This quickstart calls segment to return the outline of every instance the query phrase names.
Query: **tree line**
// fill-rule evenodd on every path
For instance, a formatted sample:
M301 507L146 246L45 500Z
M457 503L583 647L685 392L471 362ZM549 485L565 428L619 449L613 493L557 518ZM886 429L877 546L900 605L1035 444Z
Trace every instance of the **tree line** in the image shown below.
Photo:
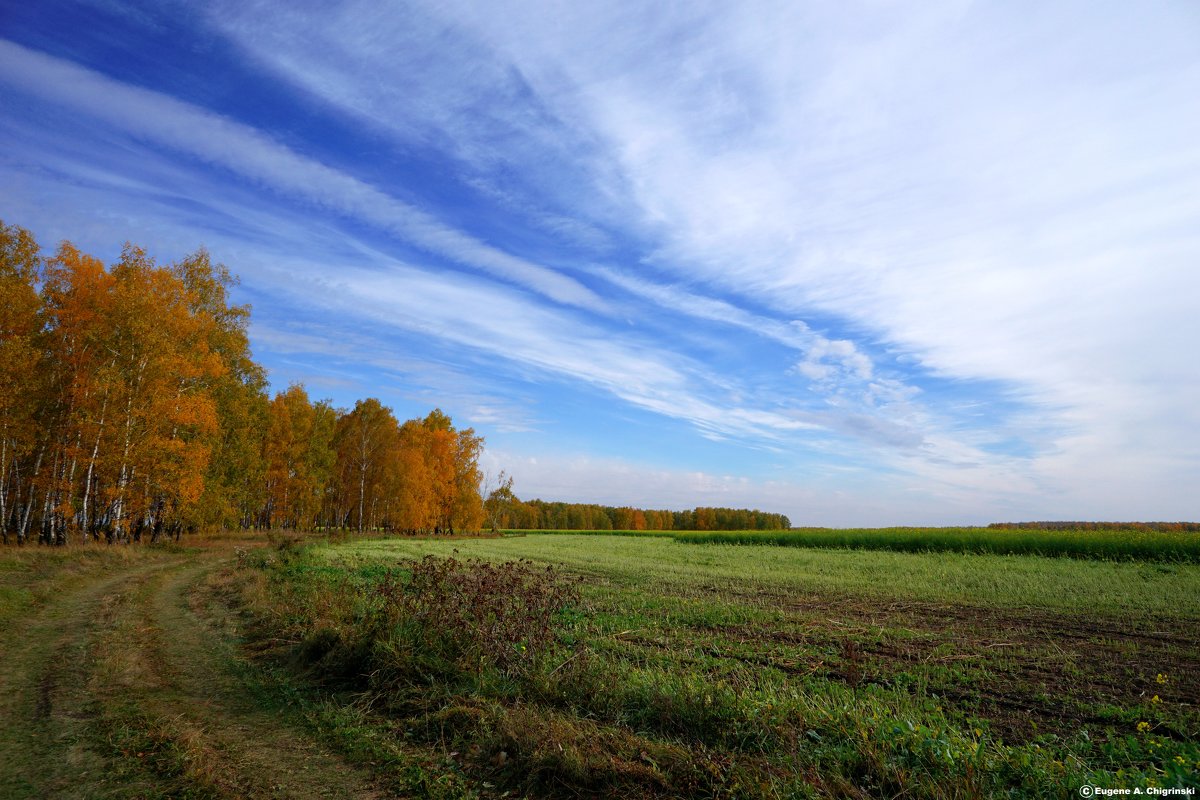
M401 424L376 398L360 400L348 411L310 400L301 385L269 397L264 369L252 359L248 335L249 308L228 302L235 278L202 249L176 263L160 266L142 249L128 244L110 268L66 241L47 259L28 230L0 223L0 536L4 542L35 540L50 544L101 539L111 542L154 540L204 526L378 529L443 533L480 528L484 517L478 462L484 441L470 429L458 430L441 410Z
M701 531L734 530L785 530L790 528L790 521L785 515L746 509L703 507L679 511L615 507L592 504L549 502L538 499L523 502L513 494L511 480L502 480L501 485L489 493L485 505L487 523L496 529L535 530L678 530Z

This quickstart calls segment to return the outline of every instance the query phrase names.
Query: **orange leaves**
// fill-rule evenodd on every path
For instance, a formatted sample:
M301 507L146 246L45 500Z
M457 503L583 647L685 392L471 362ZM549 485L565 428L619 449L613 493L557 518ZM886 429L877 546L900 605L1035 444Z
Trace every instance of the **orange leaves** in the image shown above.
M202 250L170 266L160 266L142 249L128 243L111 268L65 241L52 258L44 259L29 232L0 224L0 534L34 534L47 543L63 543L75 536L128 540L174 533L206 523L305 527L323 525L447 532L478 528L482 521L478 461L483 441L469 429L460 432L440 409L403 425L376 399L362 400L344 414L325 402L312 403L302 387L292 386L269 402L264 371L251 357L247 332L249 307L229 305L228 291L236 280Z
M36 336L40 323L40 304L35 287L39 274L36 243L27 231L0 223L0 435L15 439L18 433L16 429L27 425L32 410L28 395L31 389L31 366L37 361ZM11 451L4 451L0 456L6 460L11 456Z
M336 495L339 499L339 524L362 530L381 528L392 530L450 533L456 530L477 530L482 524L482 501L479 495L478 459L483 441L470 430L456 431L450 417L437 408L424 419L397 424L392 412L373 397L357 402L354 409L338 420L336 440Z
M224 267L213 267L203 253L171 267L158 267L143 249L126 244L119 261L110 268L64 241L53 258L42 261L30 236L16 229L4 229L0 290L9 300L11 278L25 277L24 297L34 319L22 368L37 379L37 391L29 392L35 409L20 425L34 445L17 455L24 460L0 462L0 496L21 498L20 515L0 514L0 526L40 527L43 540L62 542L73 530L87 535L102 531L118 539L187 524L202 493L221 424L216 388L225 375L250 363L242 310L225 306L225 287L231 280ZM6 358L8 336L0 349L0 371ZM40 277L40 291L34 290L34 276Z
M315 525L325 490L329 482L333 461L332 441L334 412L328 403L311 404L303 386L293 385L285 392L279 393L269 406L268 424L263 441L266 496L262 522L269 527L305 528Z

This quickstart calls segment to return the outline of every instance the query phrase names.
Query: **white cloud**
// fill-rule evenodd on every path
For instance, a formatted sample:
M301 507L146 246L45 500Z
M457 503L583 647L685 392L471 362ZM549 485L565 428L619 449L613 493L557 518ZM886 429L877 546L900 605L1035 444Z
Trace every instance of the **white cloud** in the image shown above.
M114 125L132 136L174 149L232 171L273 191L303 199L324 210L368 222L425 250L524 286L560 303L603 310L604 302L578 281L488 245L358 179L290 150L257 130L161 94L134 87L8 41L0 40L0 78L15 88L61 103Z
M357 0L319 19L289 7L265 16L257 3L220 10L213 24L315 98L402 141L427 144L460 161L468 184L552 236L604 252L619 229L633 258L585 274L683 315L747 331L796 351L788 378L808 391L766 400L775 390L703 365L676 342L654 341L574 309L614 310L582 282L472 237L356 176L334 170L239 123L0 41L0 80L323 212L330 227L347 217L562 304L540 308L535 299L475 278L454 281L348 241L353 259L304 257L225 240L264 279L273 258L297 271L285 285L295 301L362 316L388 328L422 331L511 365L590 385L639 407L690 421L703 432L840 453L890 474L869 489L904 508L909 495L952 508L1010 509L1017 516L1196 516L1189 498L1200 478L1200 379L1197 257L1200 253L1200 109L1190 101L1200 83L1194 16L1177 4L1111 8L1098 15L1086 4L1023 9L978 3L853 7L786 2L665 6L613 2L581 12L569 4L446 3L401 13L374 0ZM967 426L962 394L1021 409ZM332 232L306 232L295 214L289 229L333 254ZM351 263L338 279L328 280L328 264ZM481 396L480 420L495 412ZM845 324L808 327L813 318Z
M833 340L822 337L813 337L813 341L806 350L805 357L796 367L799 372L814 381L824 383L836 380L840 384L847 379L851 380L866 381L872 379L873 365L870 359L858 350L854 343L848 340Z
M414 331L481 352L501 360L593 386L635 406L692 423L702 431L722 436L776 440L784 433L818 428L813 422L766 409L732 406L709 398L721 383L700 365L683 356L630 337L619 338L557 310L533 304L520 295L491 284L463 278L448 282L442 276L393 261L376 270L346 265L335 270L337 277L330 280L328 265L307 265L297 260L288 266L289 279L286 290L294 299L391 328Z
M514 492L523 500L535 499L679 510L703 506L750 508L787 515L793 525L812 526L982 524L998 519L989 513L1008 511L996 506L982 507L967 493L929 483L883 480L856 470L830 470L827 474L801 481L792 479L764 480L736 474L668 468L621 459L547 453L533 455L509 450L488 450L482 462L490 475L503 469L514 478Z
M696 294L676 286L669 286L622 274L605 267L592 267L592 273L619 287L661 306L693 317L743 329L802 352L804 358L794 366L796 371L813 382L815 389L822 391L842 391L849 385L863 384L863 396L872 406L885 399L911 398L916 390L894 379L882 379L869 383L875 375L875 364L854 342L846 339L830 339L814 331L804 321L794 320L787 322L749 312L729 302Z
M316 26L309 10L262 0L212 4L208 22L274 75L376 132L401 143L400 149L426 148L452 160L458 177L509 210L519 210L531 225L587 247L610 245L607 234L582 219L583 207L600 214L607 207L609 191L597 191L610 167L594 155L595 139L584 129L570 127L554 117L530 91L518 69L489 52L487 43L444 17L438 9L409 3L401 8L386 0L352 0L325 11Z
M801 317L813 309L840 316L944 379L985 379L1043 410L1051 437L1026 465L1003 464L1066 507L1107 509L1124 517L1147 514L1196 515L1187 498L1200 475L1200 363L1197 359L1200 234L1200 107L1190 101L1200 83L1193 14L1179 4L1094 11L1086 4L1046 7L1033 14L1003 5L953 3L865 10L807 4L763 2L669 12L623 4L586 16L540 7L500 14L471 3L453 4L455 18L512 60L559 116L597 130L616 157L637 205L638 224L652 224L663 238L655 266ZM797 367L815 380L859 373L861 364L830 351ZM998 463L983 451L947 463Z
M597 154L577 145L596 140L595 134L580 123L585 117L549 97L515 100L514 94L526 90L524 70L530 62L520 62L521 78L514 81L512 69L495 58L487 30L478 36L431 11L419 11L401 19L382 12L375 3L365 0L327 19L316 34L322 43L312 55L311 20L300 14L286 14L264 28L264 18L251 7L213 18L215 24L282 76L319 97L404 139L425 138L435 129L447 146L475 165L485 160L497 136L505 141L504 156L536 171L539 165L520 160L532 146L536 155L551 160L595 158ZM912 429L915 418L897 419L882 397L914 393L893 377L868 383L875 369L869 357L848 339L828 339L798 322L787 322L748 313L728 302L655 283L612 268L595 267L592 273L643 298L696 317L738 326L802 351L797 371L813 380L815 390L847 402L847 384L853 383L856 409L835 408L822 413L729 408L675 392L643 391L608 379L601 370L560 369L566 361L556 358L556 370L604 387L641 407L696 422L709 436L777 434L781 431L822 428L888 446L922 440ZM507 349L510 355L533 353L537 364L543 347ZM428 40L461 57L448 64L444 52L429 51ZM530 104L553 109L560 117L528 113ZM389 76L386 80L364 84L360 77L364 72ZM583 171L595 179L606 170L588 161ZM752 167L771 173L769 165L735 164L732 173ZM399 45L410 38L421 41L411 49ZM485 336L470 336L472 342L491 341ZM645 27L640 24L621 28L628 31ZM536 146L556 143L537 153Z

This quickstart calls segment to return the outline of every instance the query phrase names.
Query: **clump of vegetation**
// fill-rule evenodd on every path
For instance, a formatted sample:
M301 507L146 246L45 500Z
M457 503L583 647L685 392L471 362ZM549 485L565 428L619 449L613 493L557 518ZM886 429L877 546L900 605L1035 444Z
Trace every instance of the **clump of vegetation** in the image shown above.
M381 604L368 624L375 639L375 662L394 681L421 677L473 675L480 680L486 670L494 670L506 678L527 678L536 673L553 651L556 643L555 617L579 600L576 582L549 566L538 568L527 562L507 562L499 564L429 556L408 564L403 572L391 572L374 588Z
M500 563L429 556L386 568L376 564L351 572L323 564L311 556L312 548L292 545L240 556L239 565L252 571L244 586L244 598L278 641L296 644L288 658L318 677L363 688L402 693L408 687L438 685L453 689L475 688L494 681L527 682L560 650L558 619L579 602L578 581L551 567L537 567L523 560Z
M1183 531L1200 533L1200 523L1179 521L1171 522L1162 521L1140 522L1079 521L1034 521L1030 522L1017 522L991 523L988 527L992 529L1029 529L1052 530L1119 530L1123 531L1136 530L1149 530L1178 532Z

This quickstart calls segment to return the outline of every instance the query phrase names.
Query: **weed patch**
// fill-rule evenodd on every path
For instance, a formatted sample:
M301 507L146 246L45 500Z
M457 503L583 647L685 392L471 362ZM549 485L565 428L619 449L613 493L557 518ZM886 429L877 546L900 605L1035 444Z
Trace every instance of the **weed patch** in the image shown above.
M481 682L485 671L493 671L508 679L526 679L539 672L553 652L556 633L553 623L556 616L580 599L574 582L549 566L537 568L526 562L508 562L496 565L480 561L470 562L430 556L408 565L406 578L393 572L376 586L380 606L367 627L376 640L377 679L385 683L425 678L448 678L471 673Z

